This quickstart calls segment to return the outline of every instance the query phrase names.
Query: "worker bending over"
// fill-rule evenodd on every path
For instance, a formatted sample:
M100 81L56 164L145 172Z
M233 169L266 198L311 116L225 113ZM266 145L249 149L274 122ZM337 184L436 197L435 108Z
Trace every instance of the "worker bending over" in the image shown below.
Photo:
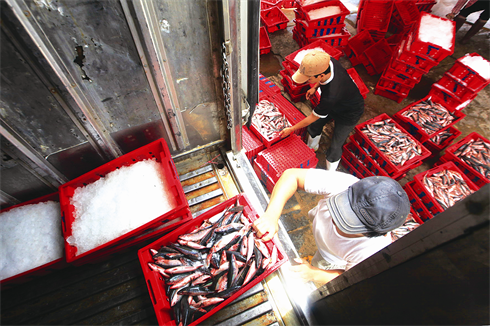
M335 124L330 146L326 152L326 170L336 170L342 154L342 147L349 134L357 123L364 111L364 100L357 87L346 70L338 61L325 52L314 50L305 55L298 70L292 77L293 81L300 84L307 82L314 85L305 93L308 100L314 95L319 87L321 91L321 96L319 104L310 115L292 127L286 128L280 133L280 137L285 137L295 131L308 126L308 146L316 151L319 145L323 128L329 121L334 120Z
M309 211L308 216L313 221L312 225L314 238L317 246L317 251L310 264L300 259L295 260L301 264L290 267L305 281L312 281L322 284L326 283L391 243L390 231L399 227L405 222L410 210L410 206L408 196L398 182L388 177L368 177L360 180L350 174L334 171L328 171L321 169L289 169L284 172L276 184L272 192L269 204L264 214L252 224L258 236L267 242L278 232L278 222L285 204L298 189L304 190L309 193L325 195L314 208Z

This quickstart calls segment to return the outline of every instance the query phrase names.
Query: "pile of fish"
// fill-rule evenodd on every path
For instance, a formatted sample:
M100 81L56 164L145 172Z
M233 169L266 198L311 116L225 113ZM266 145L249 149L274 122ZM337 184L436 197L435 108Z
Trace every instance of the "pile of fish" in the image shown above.
M392 242L395 241L405 235L409 233L421 225L415 221L412 215L412 213L409 213L406 220L403 225L396 229L391 231Z
M437 145L441 145L444 141L453 135L450 131L442 131L430 139L433 143Z
M147 264L154 271L162 275L167 286L166 291L169 302L173 308L176 325L187 325L196 320L244 286L267 270L272 269L278 260L278 250L274 245L270 253L264 242L256 237L251 224L243 214L243 207L236 203L229 206L222 212L206 220L197 228L189 233L180 235L177 242L167 244L158 250L150 249L153 261Z
M452 206L458 201L463 199L474 192L468 185L459 172L447 169L444 169L439 172L435 173L430 176L425 175L423 179L424 184L427 189L444 210Z
M455 117L444 107L441 104L435 103L428 99L428 100L420 102L401 114L401 115L410 119L417 123L429 135L434 133L442 129L451 124Z
M252 117L252 123L257 129L267 140L271 140L272 138L276 137L278 133L284 129L284 128L291 127L291 125L287 119L278 109L272 102L265 100L261 100L256 106L255 110Z
M485 142L481 140L473 140L473 139L463 145L454 152L454 155L458 157L485 177L485 178L490 179L490 144Z
M403 132L389 119L365 125L361 130L376 146L381 151L385 154L390 161L396 165L401 166L414 157L422 155L422 149L420 145L416 143Z

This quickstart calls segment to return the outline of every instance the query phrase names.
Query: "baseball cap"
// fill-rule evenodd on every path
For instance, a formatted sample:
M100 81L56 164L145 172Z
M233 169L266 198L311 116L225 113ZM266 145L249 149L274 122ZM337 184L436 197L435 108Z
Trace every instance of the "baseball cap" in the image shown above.
M410 203L407 195L399 183L389 177L375 176L361 179L346 190L327 199L327 205L334 221L337 227L346 234L359 234L374 231L382 234L397 228L403 224L410 211Z
M305 55L302 60L299 69L293 74L292 79L295 82L301 84L307 82L308 78L313 76L318 75L324 72L329 68L330 60L330 55L325 52L317 50L312 50Z

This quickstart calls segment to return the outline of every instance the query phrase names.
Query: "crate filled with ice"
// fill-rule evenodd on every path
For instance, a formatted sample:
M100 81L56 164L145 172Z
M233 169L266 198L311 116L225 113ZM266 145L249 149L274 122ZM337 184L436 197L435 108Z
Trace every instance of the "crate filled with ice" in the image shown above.
M199 325L205 323L205 319L219 311L275 271L288 259L278 240L274 238L270 241L264 242L256 237L251 224L259 217L244 194L240 194L216 206L165 236L138 251L138 255L159 325Z
M188 210L188 203L186 199L167 145L163 139L160 139L111 161L75 179L64 184L59 188L61 211L63 219L63 233L65 240L66 259L69 263L78 264L89 262L93 259L104 255L104 251L119 245L123 242L159 226L181 216ZM173 226L169 224L169 231Z
M36 277L47 274L52 271L67 266L64 256L64 242L61 225L61 217L58 192L3 209L0 213L0 246L3 251L0 268L0 283L3 289L15 284L24 283Z

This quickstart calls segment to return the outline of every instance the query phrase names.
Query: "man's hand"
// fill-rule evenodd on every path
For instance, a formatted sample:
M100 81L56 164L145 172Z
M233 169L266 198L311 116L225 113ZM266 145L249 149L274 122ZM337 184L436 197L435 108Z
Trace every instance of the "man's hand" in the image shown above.
M306 99L308 100L314 95L317 90L317 88L313 87L314 88L310 88L306 93Z
M264 242L271 240L278 231L278 219L274 217L267 214L267 211L258 219L253 222L253 227L255 230L258 238L261 238Z
M450 13L446 15L446 18L452 20L454 19L455 15L456 14Z
M283 138L284 138L290 135L294 130L293 128L289 127L288 128L284 128L280 133L280 137Z
M294 258L295 262L299 265L291 266L290 269L301 281L306 282L310 281L317 282L323 284L327 283L344 272L341 270L323 270L315 267L309 264L306 260L298 258Z

